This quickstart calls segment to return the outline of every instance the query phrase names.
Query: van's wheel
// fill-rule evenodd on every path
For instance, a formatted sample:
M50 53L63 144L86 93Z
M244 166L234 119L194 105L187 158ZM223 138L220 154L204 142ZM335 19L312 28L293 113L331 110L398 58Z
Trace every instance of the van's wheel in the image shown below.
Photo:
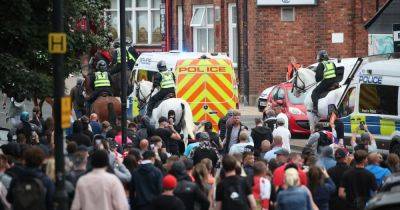
M400 143L396 143L392 145L389 151L390 153L394 153L400 156Z

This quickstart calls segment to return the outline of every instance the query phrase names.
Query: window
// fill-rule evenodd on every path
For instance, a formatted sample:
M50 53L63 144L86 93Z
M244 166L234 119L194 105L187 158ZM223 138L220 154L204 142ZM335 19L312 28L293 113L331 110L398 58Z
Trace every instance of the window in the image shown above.
M383 85L367 84L361 84L360 89L359 109L360 113L380 114L393 115L398 115L398 87L396 86Z
M345 117L349 115L354 112L355 104L355 88L353 87L351 88L350 88L344 97L342 102L339 108L339 112L340 112L342 117Z
M126 26L126 36L130 38L133 43L140 44L161 44L162 39L161 32L161 12L160 10L161 0L126 0ZM106 15L111 27L111 31L114 39L118 38L120 36L119 25L119 0L111 0L111 5L110 9L106 10Z
M282 7L281 10L281 21L295 21L295 14L294 7Z
M292 91L288 91L288 98L292 105L293 104L297 105L300 104L304 104L304 101L307 94L299 94L298 96L293 92Z
M229 8L228 12L229 28L229 55L233 61L234 67L237 67L238 57L238 50L237 23L237 13L236 4L229 4L228 8Z
M214 52L214 9L212 5L203 5L199 6L193 6L193 14L191 22L191 27L193 27L193 50L196 52Z

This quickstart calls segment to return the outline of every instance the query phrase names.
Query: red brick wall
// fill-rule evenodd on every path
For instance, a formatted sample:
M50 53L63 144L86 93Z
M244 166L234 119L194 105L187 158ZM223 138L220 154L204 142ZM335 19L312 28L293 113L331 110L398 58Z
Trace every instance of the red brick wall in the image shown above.
M331 57L354 57L367 55L368 47L368 40L367 33L363 26L375 13L376 7L376 1L368 0L319 0L317 6L295 6L295 22L281 22L281 7L256 7L256 0L248 0L248 63L250 76L249 81L250 96L256 97L260 91L267 87L284 81L289 56L295 56L299 62L306 66L315 62L316 52L321 49L326 49ZM221 15L220 21L215 23L215 51L229 52L228 21L228 4L237 2L234 0L171 0L176 4L184 4L184 43L186 50L193 50L192 28L190 26L193 5L204 4L213 4L220 7ZM331 33L344 33L344 43L338 44L331 44ZM177 11L175 4L173 12L174 16L173 31L176 38L172 41L173 46L177 46ZM241 14L239 10L238 18L241 25ZM381 7L387 0L380 0ZM245 85L241 83L241 91ZM242 31L241 37L246 33Z

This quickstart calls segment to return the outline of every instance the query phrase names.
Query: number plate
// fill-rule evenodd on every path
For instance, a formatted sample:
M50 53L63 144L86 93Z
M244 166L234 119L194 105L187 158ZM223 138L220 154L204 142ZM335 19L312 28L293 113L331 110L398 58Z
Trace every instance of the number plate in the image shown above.
M264 101L260 101L259 104L261 106L266 106L267 104L268 103Z

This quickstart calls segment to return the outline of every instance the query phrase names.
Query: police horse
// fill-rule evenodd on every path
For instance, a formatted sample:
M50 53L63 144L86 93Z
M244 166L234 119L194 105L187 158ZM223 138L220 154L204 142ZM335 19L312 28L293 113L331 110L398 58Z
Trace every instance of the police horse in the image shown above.
M186 146L188 137L189 136L194 140L194 134L193 134L195 126L193 122L193 118L191 109L188 103L184 100L180 98L169 98L157 104L153 110L152 115L150 120L152 124L156 124L161 116L168 117L168 112L172 109L175 113L175 119L174 124L181 128L184 136L185 144ZM155 95L158 91L156 88L152 93L151 91L153 83L146 80L142 80L138 82L135 81L133 85L133 91L130 96L136 96L139 102L139 108L141 111L146 110L147 103L149 102L150 97Z
M338 83L336 86L326 90L325 92L321 94L319 99L318 106L318 114L312 112L313 108L313 103L311 98L311 94L318 84L315 79L315 73L313 70L306 68L300 68L295 72L294 79L292 80L293 86L294 95L306 94L304 102L307 112L307 116L309 121L310 131L313 132L316 124L323 118L327 119L329 112L329 105L336 105L339 101L342 95L345 90L345 86L339 87ZM337 75L337 83L343 79L344 67L337 67L336 73Z

